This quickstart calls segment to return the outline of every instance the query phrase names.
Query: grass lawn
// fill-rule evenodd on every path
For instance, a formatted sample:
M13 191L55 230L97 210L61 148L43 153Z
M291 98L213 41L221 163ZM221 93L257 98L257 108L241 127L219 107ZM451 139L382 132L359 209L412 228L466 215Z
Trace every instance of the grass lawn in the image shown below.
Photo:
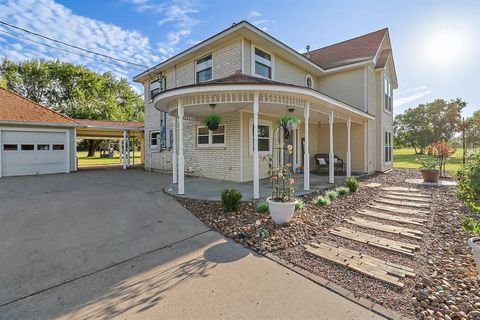
M416 155L413 149L397 149L393 151L394 163L394 167L399 168L418 168L421 166L421 162L428 159L432 159L432 157L427 155ZM446 164L446 170L454 173L458 171L462 164L463 154L463 149L458 149L453 156L447 159Z
M84 166L107 165L119 165L120 163L119 153L115 152L113 158L100 158L100 153L99 151L95 153L95 157L87 158L87 151L77 151L78 162L78 166ZM141 156L140 152L135 152L135 163L133 160L133 152L130 153L131 161L130 159L131 164L138 164L141 160Z

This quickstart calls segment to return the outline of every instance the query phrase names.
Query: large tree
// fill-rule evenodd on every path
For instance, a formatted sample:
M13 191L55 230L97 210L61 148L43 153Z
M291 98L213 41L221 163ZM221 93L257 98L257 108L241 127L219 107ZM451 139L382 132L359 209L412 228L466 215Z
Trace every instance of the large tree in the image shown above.
M418 153L423 154L426 147L434 142L443 141L445 142L450 140L460 131L462 123L461 113L467 102L458 99L447 101L442 99L437 99L432 102L418 105L417 107L408 109L402 114L395 116L394 126L395 138L397 146L411 147Z
M27 98L42 104L68 116L73 118L84 119L122 121L143 121L144 113L144 106L142 96L136 93L125 78L118 78L108 72L100 74L80 65L75 65L58 61L35 61L13 62L5 58L0 65L0 79L3 79L3 85L9 89ZM95 143L92 139L89 143L89 156L94 156Z

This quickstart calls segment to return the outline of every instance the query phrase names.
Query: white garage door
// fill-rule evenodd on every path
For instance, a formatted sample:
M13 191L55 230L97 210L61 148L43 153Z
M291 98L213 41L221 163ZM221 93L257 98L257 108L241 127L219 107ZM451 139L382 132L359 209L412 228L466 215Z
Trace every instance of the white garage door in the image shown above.
M44 132L22 131L5 131L1 130L1 139L2 175L6 176L27 175L36 174L59 173L66 172L66 134L63 132Z

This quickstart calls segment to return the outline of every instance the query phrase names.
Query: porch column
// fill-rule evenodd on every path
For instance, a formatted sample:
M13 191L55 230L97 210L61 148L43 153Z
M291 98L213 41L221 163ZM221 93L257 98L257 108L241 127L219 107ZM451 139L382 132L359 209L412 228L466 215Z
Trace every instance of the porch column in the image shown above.
M183 126L184 108L183 108L181 100L179 100L178 103L178 108L177 106L179 125L178 123L179 129L179 135L178 158L178 194L183 196L184 192L184 147Z
M347 165L346 170L347 170L346 174L347 178L351 177L351 118L350 116L347 122Z
M309 154L309 103L308 101L306 107L304 110L304 133L305 137L304 154L304 190L306 191L310 190L310 172L309 165L310 161Z
M173 121L172 140L172 168L173 172L172 176L173 181L171 181L175 184L177 184L178 181L177 176L178 173L177 168L177 164L176 137L176 117L173 117Z
M253 141L253 149L254 153L253 158L253 199L259 199L259 163L258 140L258 123L259 101L259 96L257 92L255 92L254 95L253 111L254 115Z
M126 158L126 154L127 144L126 146L127 140L127 134L126 130L123 130L123 144L122 155L122 159L123 169L126 170L127 166Z
M329 116L329 151L329 183L334 183L334 158L333 137L333 124L334 114L332 110Z

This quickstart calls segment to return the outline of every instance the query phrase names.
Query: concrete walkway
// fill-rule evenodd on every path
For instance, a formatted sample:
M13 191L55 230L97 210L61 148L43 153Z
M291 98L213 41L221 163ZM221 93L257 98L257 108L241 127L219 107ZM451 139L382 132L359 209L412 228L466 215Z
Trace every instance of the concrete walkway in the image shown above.
M243 183L203 178L198 177L186 176L185 179L185 194L180 197L204 200L219 200L221 192L226 188L233 188L241 192L243 196L243 200L249 200L253 199L253 181ZM297 196L303 195L317 191L321 191L332 187L332 186L344 184L346 177L344 176L335 176L335 183L331 185L328 181L328 176L322 175L311 174L310 179L310 191L304 191L303 186L303 175L295 174L295 189ZM271 196L271 185L269 179L260 179L260 198L266 198ZM179 197L178 192L177 184L171 183L165 187L164 191L168 194Z
M215 319L319 319L381 319L376 314L323 288L266 258L260 256L212 231L170 197L160 191L171 177L139 170L119 171L108 170L62 175L37 176L0 179L0 262L0 319Z

